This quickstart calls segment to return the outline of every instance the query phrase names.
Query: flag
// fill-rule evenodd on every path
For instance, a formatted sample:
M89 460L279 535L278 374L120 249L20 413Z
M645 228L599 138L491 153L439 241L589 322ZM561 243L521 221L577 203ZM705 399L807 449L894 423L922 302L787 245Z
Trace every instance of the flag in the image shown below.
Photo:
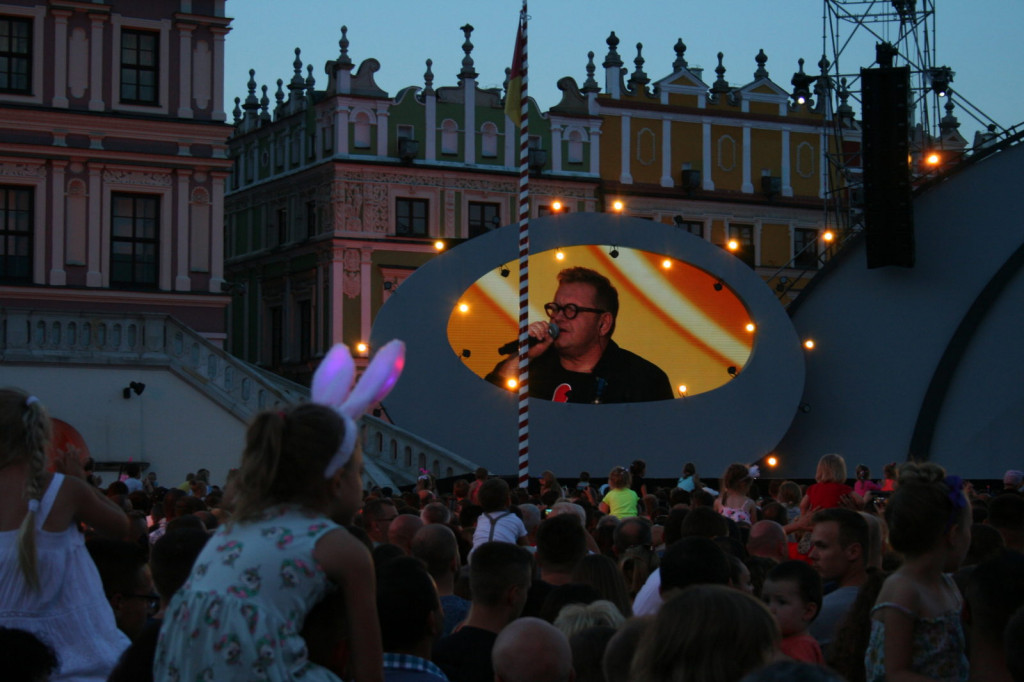
M524 0L520 16L516 38L514 55L506 93L505 113L517 127L521 122L521 112L523 83L525 75L524 54L526 46L526 0Z

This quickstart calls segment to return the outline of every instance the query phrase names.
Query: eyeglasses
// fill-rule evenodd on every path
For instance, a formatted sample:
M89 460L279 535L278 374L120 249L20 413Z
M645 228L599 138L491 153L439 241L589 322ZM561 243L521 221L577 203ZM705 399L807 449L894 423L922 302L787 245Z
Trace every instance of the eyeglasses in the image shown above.
M560 312L565 318L570 320L576 318L579 312L589 312L598 314L602 314L608 311L602 309L579 306L573 303L562 305L552 302L545 304L544 309L549 317L553 317Z
M147 600L147 611L149 615L153 615L159 611L160 603L160 597L156 594L126 594L121 596L126 598L141 599Z

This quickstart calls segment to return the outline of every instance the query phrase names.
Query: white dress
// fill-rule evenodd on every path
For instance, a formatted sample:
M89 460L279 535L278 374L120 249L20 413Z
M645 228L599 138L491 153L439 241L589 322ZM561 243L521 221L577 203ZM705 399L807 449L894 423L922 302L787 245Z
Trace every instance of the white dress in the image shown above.
M0 626L28 631L53 648L61 662L58 672L51 680L106 680L121 654L129 645L129 639L117 629L113 612L105 596L99 574L85 546L84 538L75 525L61 532L45 532L42 527L52 507L64 478L63 474L55 474L40 503L36 532L37 567L40 585L40 592L29 591L18 563L17 530L0 532Z

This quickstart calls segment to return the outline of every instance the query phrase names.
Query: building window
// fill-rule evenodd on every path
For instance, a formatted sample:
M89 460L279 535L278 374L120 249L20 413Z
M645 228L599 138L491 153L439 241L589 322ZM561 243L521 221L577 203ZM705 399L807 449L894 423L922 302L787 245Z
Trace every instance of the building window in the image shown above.
M537 206L537 217L546 217L548 216L571 212L571 210L565 202L559 202L560 206L556 209L552 204L542 204Z
M275 369L280 367L283 361L283 347L284 335L283 308L279 305L270 307L270 327L269 331L270 335L270 367Z
M428 201L424 199L417 199L397 198L396 203L396 235L405 236L424 237L428 236Z
M31 94L32 28L31 19L0 17L0 92L16 94Z
M441 129L441 150L442 154L450 155L454 155L458 154L458 127L456 121L447 118L442 124Z
M305 235L307 239L313 236L317 233L316 201L307 201L305 205L306 214Z
M469 202L468 207L468 235L470 238L481 235L490 230L500 226L500 204L495 203Z
M277 210L276 214L277 228L277 244L282 245L288 243L288 219L287 210L282 208Z
M583 158L584 146L582 133L577 130L570 132L568 138L567 153L568 163L583 163Z
M364 112L361 112L355 115L353 126L353 144L355 148L364 149L369 149L371 145L371 125L369 115Z
M729 226L729 240L735 240L738 244L738 248L734 253L739 259L751 267L755 267L755 260L753 236L753 226L747 225L734 224Z
M498 151L498 130L496 125L491 122L486 122L481 128L481 156L487 158L497 157Z
M34 189L19 187L0 187L0 280L6 283L23 282L31 282L33 215Z
M704 239L704 223L700 221L676 220L676 226L685 231L700 238Z
M298 301L297 308L298 308L299 328L299 356L301 361L308 361L312 356L313 323L312 316L312 302L308 299Z
M160 197L151 195L113 194L112 198L111 237L111 266L110 285L133 287L156 288L158 281L159 222Z
M159 46L159 35L152 32L124 29L121 35L121 103L151 105L158 104Z
M818 234L817 230L801 228L794 229L793 248L793 266L797 268L806 269L818 269L819 265L817 239L818 241Z

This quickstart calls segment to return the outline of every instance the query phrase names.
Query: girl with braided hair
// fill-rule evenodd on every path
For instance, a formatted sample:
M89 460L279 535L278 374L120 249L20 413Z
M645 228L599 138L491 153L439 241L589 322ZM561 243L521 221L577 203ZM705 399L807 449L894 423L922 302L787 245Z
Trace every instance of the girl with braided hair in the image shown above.
M0 389L0 625L30 631L56 651L61 665L53 680L105 680L130 640L116 628L113 612L104 594L99 574L85 547L79 524L83 522L97 531L121 539L128 532L128 520L124 512L84 479L85 474L76 452L60 453L57 474L45 470L52 432L51 419L38 399L18 389Z

